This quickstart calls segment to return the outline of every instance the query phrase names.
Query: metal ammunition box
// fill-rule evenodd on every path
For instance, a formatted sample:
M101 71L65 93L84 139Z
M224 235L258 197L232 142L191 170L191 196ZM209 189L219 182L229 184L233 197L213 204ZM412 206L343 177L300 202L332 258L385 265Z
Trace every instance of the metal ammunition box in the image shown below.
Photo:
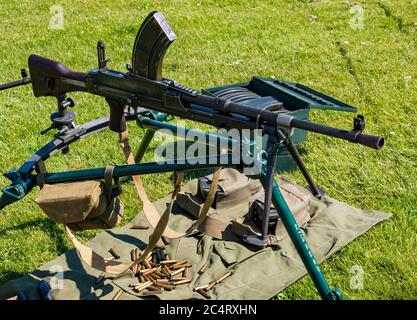
M253 77L249 82L245 82L221 86L202 89L202 93L209 95L218 97L251 106L276 112L283 112L303 120L308 120L310 109L334 110L336 111L357 112L356 108L312 89L301 84L268 78ZM291 156L287 151L285 147L281 146L277 158L277 172L296 170L296 165ZM307 140L307 131L299 129L295 129L291 138L293 143L297 145L301 142ZM266 137L263 138L263 148L266 144Z

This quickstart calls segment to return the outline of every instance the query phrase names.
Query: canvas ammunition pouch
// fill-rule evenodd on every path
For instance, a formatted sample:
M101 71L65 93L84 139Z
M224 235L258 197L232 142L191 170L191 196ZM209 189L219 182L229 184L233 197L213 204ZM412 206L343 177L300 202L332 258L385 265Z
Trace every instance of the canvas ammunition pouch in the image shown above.
M217 210L220 210L234 207L238 203L250 201L251 203L256 199L263 197L263 188L260 182L257 180L250 179L236 170L227 168L223 169L218 183L216 192L212 207ZM205 199L211 186L213 178L213 175L209 175L199 179L199 183L198 194L201 199Z
M230 240L237 236L240 238L244 235L261 235L261 228L263 208L263 200L264 194L262 186L260 182L249 178L233 169L222 169L215 200L215 208L210 209L206 218L199 228L200 231L216 239L226 240ZM299 191L291 181L284 179L279 179L278 183L281 191L298 225L301 226L310 220L309 209L309 196ZM210 185L211 176L207 176L199 179L199 186L197 195L184 192L177 195L177 204L184 210L192 215L196 218L200 215L205 194L204 189ZM270 215L270 244L288 237L288 235L278 213L273 209Z
M123 203L117 197L120 193L120 188L113 185L112 177L113 167L106 167L104 180L94 180L77 182L53 184L44 184L38 196L35 201L51 220L59 224L66 224L71 230L102 229L113 228L119 224L123 215L124 209Z

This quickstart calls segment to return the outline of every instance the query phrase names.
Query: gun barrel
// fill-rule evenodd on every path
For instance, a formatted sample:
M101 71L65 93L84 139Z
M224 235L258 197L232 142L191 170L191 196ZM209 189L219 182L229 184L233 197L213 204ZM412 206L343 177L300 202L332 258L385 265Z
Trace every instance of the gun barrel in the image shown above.
M367 135L357 131L351 131L323 125L300 119L280 113L276 113L265 110L260 111L260 110L237 103L233 103L219 98L201 95L193 96L181 95L181 100L185 102L202 105L216 110L222 113L233 113L256 119L258 118L271 124L280 124L291 127L302 129L313 132L346 140L379 150L384 146L384 137L380 136Z
M355 142L378 150L382 148L384 146L385 142L385 138L382 136L378 136L363 134L359 134Z
M290 121L290 125L293 127L302 129L342 139L347 140L354 143L358 143L365 146L379 150L384 146L385 140L383 136L377 136L365 134L355 131L350 131L332 127L318 124L296 118L293 117Z
M20 80L8 83L7 83L0 85L0 91L1 91L16 87L29 84L30 82L31 84L31 79L29 78L25 78Z

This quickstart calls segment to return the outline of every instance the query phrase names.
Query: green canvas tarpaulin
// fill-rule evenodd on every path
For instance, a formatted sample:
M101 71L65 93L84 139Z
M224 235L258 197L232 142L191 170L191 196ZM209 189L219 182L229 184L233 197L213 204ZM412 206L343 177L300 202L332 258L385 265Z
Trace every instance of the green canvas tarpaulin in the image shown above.
M29 299L40 299L38 288L39 280L44 279L53 286L52 295L54 299L111 299L119 289L125 290L120 299L203 299L201 295L193 291L194 287L207 284L231 270L233 275L210 291L212 299L269 299L307 273L291 241L288 237L280 241L275 245L261 250L249 247L241 242L217 240L198 233L192 236L171 241L165 251L172 259L187 259L192 265L191 272L192 282L188 285L182 285L171 291L165 291L160 295L142 297L127 286L135 280L133 274L129 271L117 276L107 275L100 284L95 284L100 272L84 264L74 249L70 250L24 277L5 283L0 289L0 298L5 299L15 295L20 290L24 291ZM377 211L363 211L326 196L321 200L311 197L309 209L311 220L300 228L318 262L322 262L382 220L389 218L390 214ZM143 230L131 229L132 224L147 224L141 211L129 224L119 228L103 231L85 245L108 257L109 248L113 248L121 256L120 261L130 262L130 252L134 247L144 248L153 229ZM170 222L171 227L178 230L184 230L192 223L191 217L175 205ZM169 201L169 196L154 202L158 210L161 214ZM184 187L189 192L197 192L197 181L193 180ZM200 275L197 271L208 261L207 271ZM309 191L299 187L302 192Z

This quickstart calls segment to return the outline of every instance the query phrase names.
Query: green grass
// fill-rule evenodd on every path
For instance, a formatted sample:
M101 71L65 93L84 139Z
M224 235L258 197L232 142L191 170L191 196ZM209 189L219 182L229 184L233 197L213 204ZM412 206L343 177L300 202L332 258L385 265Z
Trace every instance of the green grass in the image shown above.
M321 265L330 285L339 287L348 299L412 299L417 297L417 66L417 3L410 0L360 1L365 10L365 29L355 30L349 26L351 1L155 1L114 1L104 0L99 3L77 0L59 2L65 10L65 30L49 30L50 8L54 1L9 0L0 2L0 82L11 81L19 76L19 68L26 67L28 54L36 53L62 62L74 70L86 71L96 66L96 40L105 39L112 69L121 70L130 61L133 42L140 23L151 10L163 11L179 38L169 50L164 63L164 75L197 89L248 80L252 75L269 76L302 83L323 91L357 107L367 118L367 132L386 135L386 147L378 152L359 146L312 134L303 146L305 160L313 175L330 196L365 209L375 209L393 213L392 219L379 225ZM22 276L69 249L71 245L65 237L62 228L49 221L33 201L38 191L36 190L23 200L3 210L0 217L0 283ZM5 172L19 165L52 136L39 136L40 131L49 125L49 114L56 108L53 99L34 99L30 87L24 87L0 93L0 171ZM108 131L74 145L69 156L55 156L47 162L50 171L90 167L123 162L123 157L117 146L117 137ZM76 93L78 124L105 114L109 111L102 98ZM281 299L317 299L318 295L310 279L305 277L277 296ZM311 115L311 120L335 126L351 128L351 114L315 111ZM170 175L165 174L144 177L152 199L166 195L170 189ZM122 199L127 205L126 223L136 214L140 206L131 185L125 185ZM354 265L361 265L365 272L364 290L354 290L349 287L350 269ZM140 142L143 132L131 126L132 145ZM81 237L87 241L95 232L84 232ZM292 177L302 184L301 174L295 172ZM1 176L0 185L7 185L7 180ZM309 16L317 16L312 22Z

